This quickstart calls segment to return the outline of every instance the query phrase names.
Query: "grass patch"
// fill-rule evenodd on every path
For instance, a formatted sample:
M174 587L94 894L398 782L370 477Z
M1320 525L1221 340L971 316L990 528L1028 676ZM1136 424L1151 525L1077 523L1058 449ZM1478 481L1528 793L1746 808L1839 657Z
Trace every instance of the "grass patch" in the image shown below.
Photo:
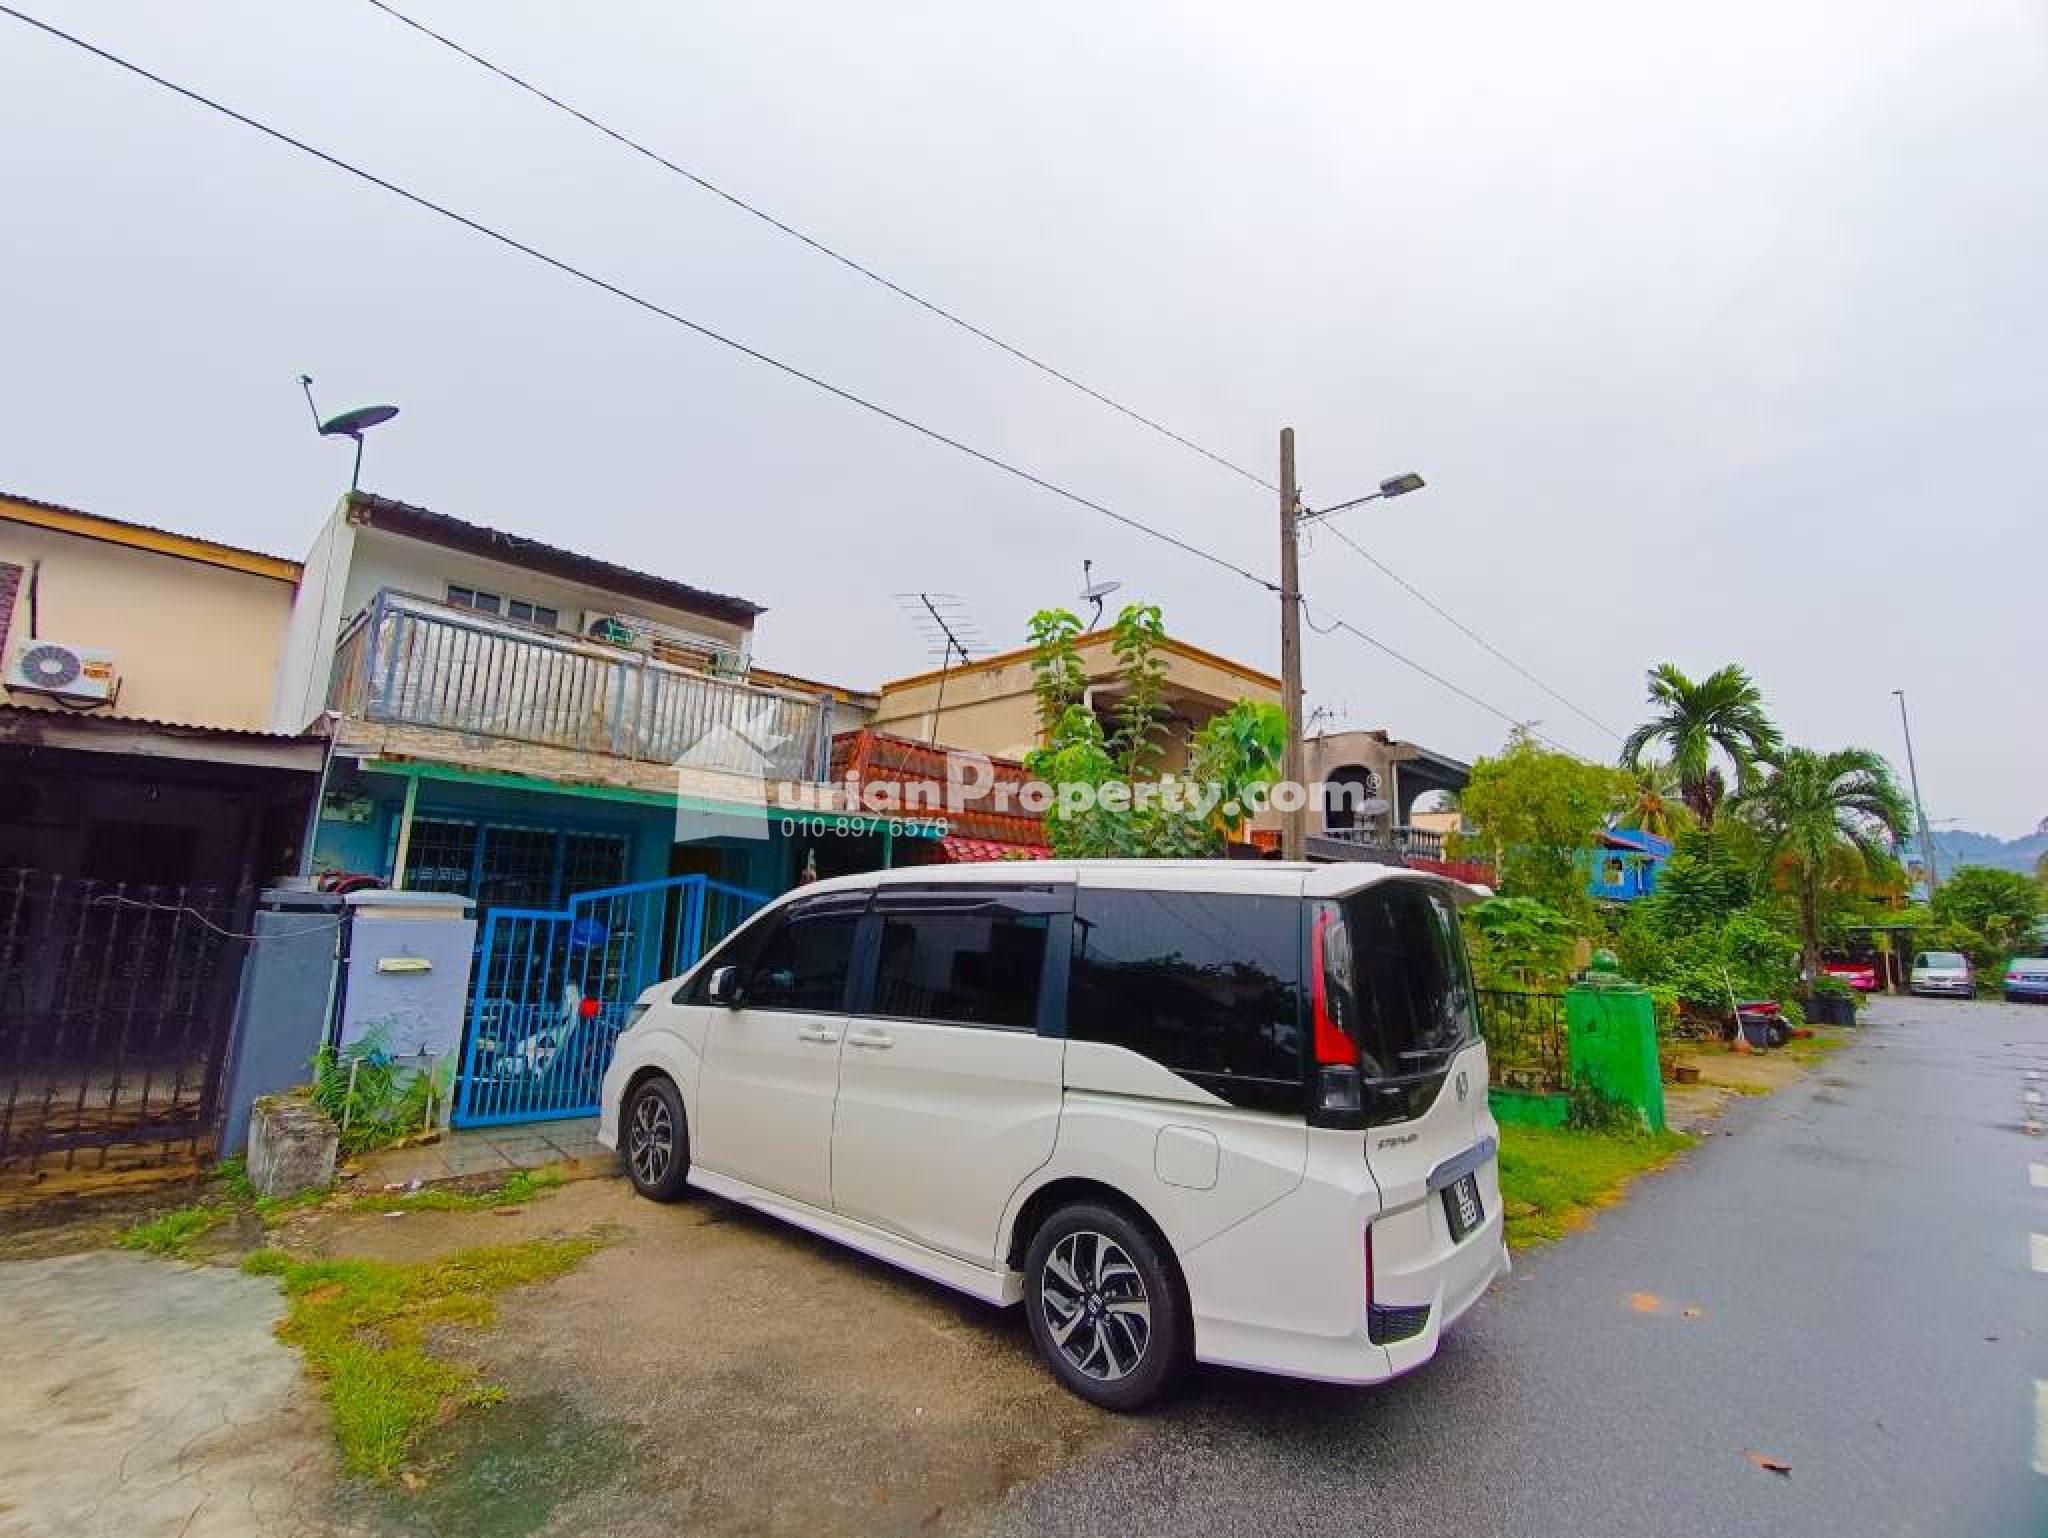
M1507 1240L1518 1248L1553 1241L1583 1223L1593 1209L1614 1203L1624 1185L1635 1176L1661 1166L1696 1141L1685 1133L1639 1134L1591 1133L1511 1124L1502 1126L1499 1165Z
M166 1257L185 1258L190 1256L193 1246L227 1216L226 1208L196 1205L177 1209L131 1227L119 1235L115 1241L120 1247Z
M245 1156L236 1155L222 1161L214 1170L214 1177L231 1200L253 1203L256 1199L255 1189L248 1175Z
M247 1272L279 1278L290 1308L278 1335L304 1351L309 1371L322 1382L345 1463L352 1472L387 1480L397 1475L415 1438L425 1428L466 1406L493 1403L501 1393L465 1367L434 1356L426 1347L429 1330L445 1326L485 1327L495 1318L494 1292L561 1276L599 1247L595 1239L527 1243L469 1250L435 1261L406 1265L360 1259L300 1260L278 1249L257 1250L243 1264Z
M428 1188L406 1192L363 1193L355 1198L353 1206L375 1210L478 1211L529 1202L566 1183L566 1176L558 1169L515 1170L498 1186L478 1192L447 1188Z

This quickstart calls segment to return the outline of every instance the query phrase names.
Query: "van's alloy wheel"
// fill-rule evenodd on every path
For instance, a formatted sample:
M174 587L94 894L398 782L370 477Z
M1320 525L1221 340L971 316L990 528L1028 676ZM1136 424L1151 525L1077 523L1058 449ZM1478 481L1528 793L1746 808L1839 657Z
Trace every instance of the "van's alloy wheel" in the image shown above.
M629 1143L630 1157L636 1174L643 1184L657 1184L667 1175L673 1163L675 1152L675 1126L668 1109L659 1096L644 1094L636 1100Z
M657 1201L672 1201L684 1193L689 1167L689 1144L680 1098L673 1084L666 1077L656 1076L642 1081L628 1098L621 1117L621 1147L630 1180L639 1193Z
M1024 1261L1026 1316L1039 1354L1065 1387L1093 1404L1115 1411L1134 1411L1168 1391L1184 1372L1191 1358L1191 1331L1184 1286L1173 1252L1143 1220L1108 1202L1079 1201L1054 1211L1035 1232Z
M1116 1380L1126 1376L1141 1363L1151 1335L1151 1306L1141 1277L1122 1248L1104 1234L1082 1229L1063 1237L1049 1255L1040 1295L1051 1337L1065 1359L1084 1375L1099 1380Z

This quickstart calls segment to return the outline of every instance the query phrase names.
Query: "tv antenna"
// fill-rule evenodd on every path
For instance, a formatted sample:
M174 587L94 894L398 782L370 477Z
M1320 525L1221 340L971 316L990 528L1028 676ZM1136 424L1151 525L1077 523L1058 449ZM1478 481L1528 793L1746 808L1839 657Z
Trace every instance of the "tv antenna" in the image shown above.
M1119 580L1109 579L1099 582L1092 579L1092 560L1084 559L1084 587L1079 595L1082 600L1092 603L1094 607L1087 629L1093 630L1098 627L1102 617L1106 598L1123 586Z
M304 390L318 433L324 437L346 437L354 440L355 448L350 490L353 494L358 488L363 447L363 434L369 429L393 419L400 411L396 406L385 404L367 406L353 409L326 420L322 419L313 398L311 387L313 379L302 373L298 378Z
M939 663L939 682L926 742L934 742L942 708L947 677L955 655L963 664L971 659L970 648L983 649L984 642L958 595L938 592L917 592L896 595L917 625L929 655Z

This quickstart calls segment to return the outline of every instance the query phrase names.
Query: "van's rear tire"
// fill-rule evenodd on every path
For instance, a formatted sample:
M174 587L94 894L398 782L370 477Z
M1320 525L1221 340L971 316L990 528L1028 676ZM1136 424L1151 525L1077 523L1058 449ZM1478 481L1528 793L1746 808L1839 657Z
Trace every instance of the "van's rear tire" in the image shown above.
M1037 1231L1026 1254L1024 1304L1035 1345L1050 1370L1069 1391L1102 1408L1120 1412L1136 1411L1171 1391L1185 1374L1191 1357L1191 1326L1179 1271L1169 1249L1148 1230L1116 1208L1096 1203L1077 1203L1057 1209Z
M640 1195L659 1202L674 1202L686 1192L690 1158L687 1128L679 1094L671 1079L656 1073L637 1083L627 1096L620 1115L619 1147L629 1180Z

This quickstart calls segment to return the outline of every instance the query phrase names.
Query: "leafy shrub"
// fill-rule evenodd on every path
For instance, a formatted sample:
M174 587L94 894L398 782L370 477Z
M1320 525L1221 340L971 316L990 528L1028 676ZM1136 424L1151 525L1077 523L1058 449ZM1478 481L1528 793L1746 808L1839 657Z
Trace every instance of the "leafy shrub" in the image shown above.
M1944 879L1931 901L1932 926L1916 933L1916 945L1922 949L1947 949L1965 952L1976 970L1980 986L1995 992L1999 972L2012 956L2030 951L2035 944L2038 916L2044 900L2042 890L2022 874L1986 867L1964 866Z
M1726 1019L1731 988L1737 997L1786 1000L1798 984L1800 942L1768 903L1755 902L1718 916L1689 897L1672 902L1661 888L1656 895L1636 905L1622 925L1616 946L1625 974L1670 997L1673 1012Z
M1570 961L1578 936L1570 918L1540 900L1526 897L1495 897L1463 910L1475 980L1482 987L1554 992L1564 986Z
M1570 1088L1566 1116L1566 1126L1577 1131L1615 1135L1639 1135L1647 1130L1640 1112L1631 1104L1611 1096L1593 1084L1580 1082Z
M340 1052L323 1043L313 1062L312 1100L340 1128L339 1149L346 1156L389 1145L428 1129L431 1105L445 1098L447 1061L428 1074L403 1066L390 1058L381 1033L372 1032Z
M1813 995L1834 998L1847 998L1851 1003L1859 1004L1863 1001L1859 992L1841 979L1823 973L1813 981L1809 990Z

